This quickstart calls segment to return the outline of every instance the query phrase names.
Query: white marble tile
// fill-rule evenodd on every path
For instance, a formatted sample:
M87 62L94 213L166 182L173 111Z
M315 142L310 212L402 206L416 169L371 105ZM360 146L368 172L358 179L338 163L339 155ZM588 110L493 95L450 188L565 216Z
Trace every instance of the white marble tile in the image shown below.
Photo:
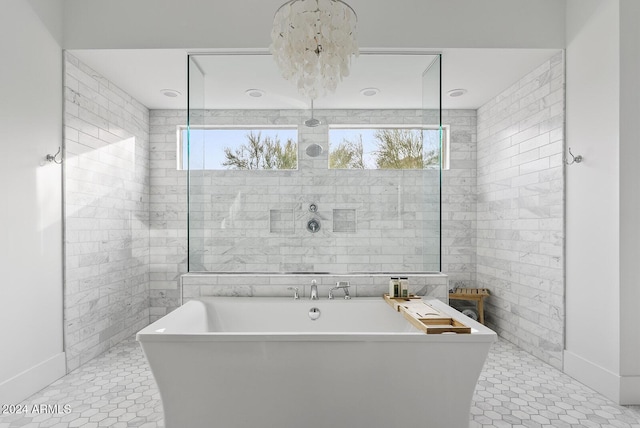
M68 232L65 236L65 275L70 286L65 288L66 340L73 345L66 365L70 371L87 359L105 350L123 334L130 335L132 326L148 320L149 239L146 221L148 217L148 131L149 113L147 109L66 52L66 75L65 132L77 141L78 145L68 144L66 157L74 160L65 164L66 185L65 190L65 224ZM126 300L137 313L123 322L112 315L121 313ZM125 112L136 117L131 126L121 127L126 122L118 118ZM73 331L82 331L82 337L73 335ZM83 291L89 285L92 291Z
M492 328L541 358L557 366L561 365L561 355L557 350L563 344L562 329L548 328L559 325L555 315L563 316L557 307L563 307L550 295L551 280L545 276L562 276L562 250L557 241L562 242L563 228L563 188L560 168L554 165L556 155L563 152L562 120L564 116L563 91L551 88L551 68L563 66L561 59L554 57L527 74L516 84L478 110L478 148L477 191L478 196L477 247L477 285L491 289L492 295L486 302L487 322ZM509 137L509 146L505 145L501 128L510 122L518 125L518 132ZM497 169L494 159L499 159L504 169ZM518 105L517 110L505 105L507 98L510 105ZM560 182L552 190L551 180ZM562 79L562 73L556 73L555 79ZM530 319L529 314L535 314L535 319ZM514 147L519 148L517 153L512 152ZM543 339L545 346L539 346Z

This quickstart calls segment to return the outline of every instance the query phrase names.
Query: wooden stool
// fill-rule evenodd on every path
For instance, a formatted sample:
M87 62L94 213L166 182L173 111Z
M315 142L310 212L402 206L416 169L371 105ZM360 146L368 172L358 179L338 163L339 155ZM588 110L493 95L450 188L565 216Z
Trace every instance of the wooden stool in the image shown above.
M480 288L482 289L472 288L457 288L451 293L449 293L449 299L458 300L477 301L477 307L480 324L484 324L484 320L483 301L485 297L489 296L489 292L488 289Z

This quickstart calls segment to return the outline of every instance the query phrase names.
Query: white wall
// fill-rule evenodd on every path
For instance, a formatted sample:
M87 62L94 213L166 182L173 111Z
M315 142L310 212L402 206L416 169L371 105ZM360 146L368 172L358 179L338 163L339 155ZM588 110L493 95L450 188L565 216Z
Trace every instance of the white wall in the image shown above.
M584 156L584 163L566 167L566 303L567 319L564 369L567 373L622 404L640 403L640 346L637 332L639 321L638 262L640 230L636 220L640 202L638 195L638 164L640 153L638 147L640 107L638 103L639 65L637 21L640 15L637 2L630 0L567 0L567 144L573 152Z
M0 263L1 269L0 328L0 403L15 404L65 374L62 338L62 278L61 165L44 164L45 155L56 151L61 144L62 82L61 48L25 0L5 0L0 17L0 54L3 59L0 68L0 81L2 97L0 103L0 138L4 165L0 168L1 200L5 201L0 214Z
M145 0L65 0L65 47L69 49L101 48L266 48L269 43L273 13L285 0L254 0L247 9L248 1L192 0L171 1ZM436 0L349 0L349 4L356 10L359 16L358 40L361 46L375 48L395 47L454 48L496 47L513 48L562 48L564 44L564 3L556 0Z
M622 402L640 404L640 335L638 331L640 324L640 258L640 222L638 221L640 209L640 192L638 188L640 181L640 28L640 3L636 0L622 0L620 4L620 131L620 257L620 373L621 377L620 394Z
M48 30L51 35L61 47L63 43L63 4L64 0L26 0L38 17Z
M618 1L582 0L567 2L567 52L566 56L567 88L567 144L575 154L584 155L584 163L566 168L566 210L567 216L566 235L566 286L567 324L566 350L587 359L592 363L612 372L618 372L619 344L618 330L619 239L618 235L619 193L617 168L619 153L618 109L619 87L619 38L617 29ZM586 308L597 308L599 316L595 317Z

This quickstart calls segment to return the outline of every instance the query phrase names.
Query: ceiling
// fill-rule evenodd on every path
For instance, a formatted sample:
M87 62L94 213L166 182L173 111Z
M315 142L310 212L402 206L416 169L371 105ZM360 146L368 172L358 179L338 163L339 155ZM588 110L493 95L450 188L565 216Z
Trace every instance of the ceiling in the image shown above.
M428 83L422 77L434 60L434 56L426 52L399 50L387 50L383 52L364 51L353 60L351 74L340 83L336 93L316 100L315 108L433 108L438 79L437 66L432 67L426 74ZM198 85L198 98L204 96L205 108L256 109L308 108L309 102L298 95L294 85L281 77L272 58L264 51L219 51L213 52L202 52L193 57L205 76L202 80L193 79L192 86ZM185 109L187 101L187 51L180 49L124 49L120 50L70 50L73 55L151 109ZM442 52L442 104L445 109L476 109L498 94L556 53L557 49L446 49ZM365 97L360 92L363 88L376 88L381 91L375 96ZM465 95L454 98L447 96L447 92L454 89L466 89ZM179 96L171 98L161 94L165 88L180 92ZM260 98L246 95L248 89L258 89L264 93Z

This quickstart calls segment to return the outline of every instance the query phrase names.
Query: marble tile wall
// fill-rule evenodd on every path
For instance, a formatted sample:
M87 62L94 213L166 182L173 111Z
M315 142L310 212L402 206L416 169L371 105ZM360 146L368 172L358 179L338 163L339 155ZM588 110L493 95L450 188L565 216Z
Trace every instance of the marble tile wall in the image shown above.
M149 115L148 109L69 53L65 53L64 93L64 202L65 230L64 239L65 265L64 322L67 369L71 371L148 324L149 316Z
M228 274L187 274L182 276L183 301L205 297L220 296L239 297L263 296L268 297L272 296L293 297L293 292L287 287L297 287L300 298L309 298L312 280L317 280L318 294L321 299L327 298L330 288L334 287L338 281L350 281L349 293L351 297L379 297L383 294L388 292L390 276L399 275L378 274L313 275L309 274L300 275L288 274L252 274L230 273ZM432 297L448 303L448 290L449 286L447 274L435 273L437 274L411 274L407 275L409 282L409 293L420 296ZM336 290L333 295L338 299L343 298L344 294L342 290Z
M150 110L150 146L149 150L150 162L150 253L149 257L150 281L150 319L154 321L180 305L180 276L188 271L187 260L187 172L177 168L177 127L186 125L186 110Z
M477 118L476 110L443 110L442 123L450 126L449 170L442 170L442 223L441 227L442 239L442 272L448 275L450 287L455 288L475 287L476 277L476 211L477 207L476 182L476 168Z
M333 170L328 168L328 125L394 123L420 125L422 119L420 110L387 111L337 110L318 110L315 115L323 123L314 129L303 125L305 111L218 111L203 111L203 124L208 125L240 125L249 123L288 125L298 128L298 170L269 170L215 170L191 172L190 219L190 264L199 270L215 272L333 272L439 271L439 171L434 169L416 170ZM337 233L332 226L335 209L352 209L356 211L356 232ZM285 210L293 213L293 221L288 231L274 232L269 228L270 211ZM309 157L305 149L311 144L318 144L325 149L318 157ZM320 230L315 234L307 230L307 222L313 218L320 222ZM314 202L318 212L311 213L308 206ZM438 123L437 118L432 116L429 123Z
M558 368L562 366L564 303L563 241L564 237L563 214L564 187L563 175L564 119L564 59L562 53L554 56L484 105L478 110L477 177L477 286L490 288L492 295L485 306L488 324L504 338Z
M366 271L413 271L438 270L438 238L431 232L437 228L437 217L425 215L424 209L437 212L437 171L417 171L327 170L327 125L309 129L301 124L307 117L305 111L258 111L219 110L203 112L202 121L208 125L299 125L299 167L297 171L212 171L192 173L191 182L200 193L192 196L192 220L199 221L199 228L192 230L192 265L211 271L318 271L341 272ZM186 270L186 172L177 169L177 127L186 123L185 111L152 110L150 121L151 160L150 239L151 316L154 320L179 304L179 278ZM458 286L471 285L474 279L475 213L475 110L453 110L443 112L443 124L451 124L451 169L443 173L443 241L448 247L443 254L443 269ZM434 117L420 110L329 110L315 113L326 124L415 124L430 120L437 123ZM356 233L334 232L331 226L335 209L354 209L357 215ZM295 223L293 233L275 234L272 226L281 224L271 217L275 211L292 211ZM311 234L304 227L310 215L307 208L312 201L320 206L317 215L323 227L319 233ZM311 143L321 144L325 150L321 156L312 159L304 154ZM425 182L434 196L424 198ZM242 204L242 210L233 210L233 205Z

